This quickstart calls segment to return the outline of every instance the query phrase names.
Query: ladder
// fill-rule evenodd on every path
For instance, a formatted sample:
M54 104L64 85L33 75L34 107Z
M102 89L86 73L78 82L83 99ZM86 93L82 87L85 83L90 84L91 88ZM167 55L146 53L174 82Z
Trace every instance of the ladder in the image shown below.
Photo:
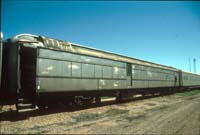
M26 112L35 110L35 104L34 99L27 96L22 93L18 93L17 95L17 99L16 104L17 112Z

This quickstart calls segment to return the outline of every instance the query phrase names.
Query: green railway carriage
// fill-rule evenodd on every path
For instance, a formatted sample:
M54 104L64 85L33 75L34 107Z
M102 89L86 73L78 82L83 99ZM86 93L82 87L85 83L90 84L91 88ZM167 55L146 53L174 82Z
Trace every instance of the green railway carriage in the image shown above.
M199 86L199 80L187 82L181 78L185 78L185 73L183 73L179 70L175 68L150 62L132 58L96 49L46 37L42 36L27 34L21 34L9 39L5 42L6 50L5 48L6 55L3 59L5 64L4 64L3 68L6 73L4 88L7 88L10 94L16 96L16 104L18 109L31 108L29 107L35 108L36 105L42 108L57 101L73 101L82 100L91 102L94 100L98 102L100 96L117 96L118 101L126 97L130 97L135 94L164 93L171 92L183 85L192 86ZM194 79L199 78L196 74Z
M84 54L77 54L69 52L62 52L55 50L50 49L39 48L39 53L37 60L37 91L39 92L62 91L71 91L94 90L104 90L121 89L142 88L165 87L173 87L178 86L178 82L174 80L178 75L177 71L175 70L164 69L155 67L139 65L132 64L124 62L91 56L87 56ZM132 68L130 72L128 74L128 68Z
M186 88L192 88L190 87L197 88L200 86L200 75L195 74L193 73L182 71L182 86Z

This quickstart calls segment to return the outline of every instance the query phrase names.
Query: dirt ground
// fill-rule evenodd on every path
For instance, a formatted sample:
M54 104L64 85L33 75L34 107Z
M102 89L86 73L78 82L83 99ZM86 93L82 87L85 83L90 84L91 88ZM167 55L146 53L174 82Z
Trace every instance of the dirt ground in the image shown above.
M11 110L12 106L4 106L1 111L0 134L19 134L23 133L28 134L52 134L56 133L67 134L169 134L192 135L200 135L200 94L193 95L187 96L179 96L175 94L173 95L137 100L132 101L119 104L115 104L111 101L107 101L110 103L102 103L100 106L96 107L74 109L70 109L63 107L61 109L51 110L42 113L37 110L29 113L20 114L20 116L16 116L16 115L12 109Z

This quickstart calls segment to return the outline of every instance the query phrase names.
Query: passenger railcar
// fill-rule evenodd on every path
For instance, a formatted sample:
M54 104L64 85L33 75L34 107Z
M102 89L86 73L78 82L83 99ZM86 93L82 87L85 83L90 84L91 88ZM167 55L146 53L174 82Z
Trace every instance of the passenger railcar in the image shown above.
M199 88L200 84L200 75L195 74L193 73L182 71L182 87L187 88Z
M57 101L70 102L99 102L101 96L116 96L118 101L136 94L140 94L169 93L185 85L189 87L193 86L198 87L200 86L199 75L193 74L190 75L195 81L187 81L181 79L189 75L184 72L183 73L179 70L175 68L154 63L136 59L112 53L79 45L72 43L36 35L26 34L21 34L9 39L5 43L5 54L3 58L4 63L2 68L5 72L3 76L4 81L4 90L8 88L7 94L15 97L17 109L34 108L36 104L40 108L45 108L45 106L53 104Z

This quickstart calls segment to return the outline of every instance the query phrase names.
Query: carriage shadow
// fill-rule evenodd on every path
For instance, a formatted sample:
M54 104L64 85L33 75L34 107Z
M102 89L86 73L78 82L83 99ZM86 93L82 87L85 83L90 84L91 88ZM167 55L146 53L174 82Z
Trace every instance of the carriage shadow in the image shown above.
M116 103L116 101L110 101L102 102L98 104L94 104L79 106L75 106L65 105L61 104L54 107L52 107L42 111L38 109L33 110L28 112L23 112L17 113L17 111L15 110L11 110L5 111L0 113L0 121L10 121L14 122L16 121L25 120L31 117L34 117L39 116L52 114L66 112L73 112L77 111L82 110L93 108L101 107L111 105L117 104L118 105L125 103L134 101L143 100L150 98L155 98L159 96L159 95L152 95L150 96L145 96L137 97L120 102L121 103Z

